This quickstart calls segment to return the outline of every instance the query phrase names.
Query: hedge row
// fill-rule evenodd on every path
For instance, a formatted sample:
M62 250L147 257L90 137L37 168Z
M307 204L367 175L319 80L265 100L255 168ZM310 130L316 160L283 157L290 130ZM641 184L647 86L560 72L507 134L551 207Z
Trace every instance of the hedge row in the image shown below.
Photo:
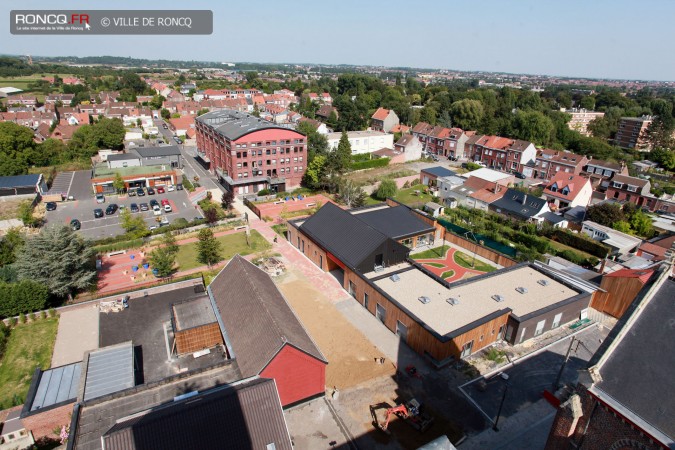
M360 170L387 166L391 160L388 158L379 158L375 159L366 161L354 162L350 164L350 170Z
M582 236L576 235L562 230L556 229L553 233L552 238L556 241L569 246L593 255L599 258L605 258L608 254L610 249L606 246L598 242L586 238Z
M17 283L8 283L0 282L0 318L15 316L22 313L28 313L44 309L49 296L49 289L42 284L29 280L23 280Z

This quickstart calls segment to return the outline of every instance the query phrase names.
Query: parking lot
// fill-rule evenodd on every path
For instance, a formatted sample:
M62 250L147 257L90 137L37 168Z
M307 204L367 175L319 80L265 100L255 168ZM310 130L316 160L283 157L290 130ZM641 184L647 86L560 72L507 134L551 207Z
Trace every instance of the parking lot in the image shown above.
M201 216L201 212L189 202L186 191L182 190L152 195L139 196L127 196L109 195L105 196L105 203L100 204L96 202L89 180L85 177L74 176L69 191L78 193L74 201L58 202L56 210L47 212L45 218L47 224L56 223L69 224L72 219L78 219L81 223L80 234L87 238L98 239L123 234L124 230L120 225L120 209L111 215L105 215L100 218L94 218L94 209L100 208L104 211L112 203L129 208L133 202L138 205L144 203L149 204L153 199L160 203L165 198L171 206L172 212L167 213L162 210L161 216L155 216L151 208L147 211L140 211L132 214L144 217L148 227L158 226L157 217L166 217L170 223L181 217L189 221ZM87 192L85 184L90 184Z

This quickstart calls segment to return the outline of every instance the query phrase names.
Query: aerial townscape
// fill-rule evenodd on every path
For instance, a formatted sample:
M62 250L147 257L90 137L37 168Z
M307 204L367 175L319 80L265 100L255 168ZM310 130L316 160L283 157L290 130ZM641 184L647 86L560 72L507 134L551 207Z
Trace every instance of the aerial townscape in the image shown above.
M553 43L529 42L475 68L460 45L415 35L417 15L381 13L391 24L318 22L283 43L278 12L293 5L277 5L246 33L264 33L266 38L238 53L236 33L217 29L252 14L214 4L213 35L108 37L14 36L4 27L0 61L0 450L33 449L104 450L255 449L588 450L675 449L675 63L671 60L649 68L648 59L668 59L645 41L641 49L645 72L621 72L609 62L601 73ZM569 55L570 75L547 74L548 55L537 66L536 51ZM341 50L338 35L363 26L381 29L359 48L347 35ZM613 37L593 51L629 58L619 47L637 36ZM503 61L527 54L529 73L519 74ZM405 39L388 66L377 52ZM659 46L672 50L673 30L664 25ZM298 44L272 59L264 46ZM471 53L492 52L476 34ZM439 4L427 21L447 13L451 6ZM659 6L663 20L675 13L671 4ZM349 2L339 17L362 8ZM283 62L314 59L322 63Z

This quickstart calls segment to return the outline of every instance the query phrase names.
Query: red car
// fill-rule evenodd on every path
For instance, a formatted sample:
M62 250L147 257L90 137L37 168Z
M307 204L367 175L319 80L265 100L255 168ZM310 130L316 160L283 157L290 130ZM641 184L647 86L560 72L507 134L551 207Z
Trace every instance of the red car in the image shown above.
M162 199L161 202L162 206L169 205L169 203L168 199Z
M159 194L161 194L165 193L165 188L160 186L156 188L156 192Z

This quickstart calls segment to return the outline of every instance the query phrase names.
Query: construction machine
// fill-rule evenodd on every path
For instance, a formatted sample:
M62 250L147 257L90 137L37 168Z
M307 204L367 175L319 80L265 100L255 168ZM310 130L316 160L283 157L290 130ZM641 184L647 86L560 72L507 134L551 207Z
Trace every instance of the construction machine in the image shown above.
M378 420L377 423L378 427L384 432L389 433L388 428L392 416L395 415L401 418L412 427L420 432L425 432L433 423L433 418L422 410L422 407L418 401L414 398L406 402L398 404L394 407L386 409L386 416L384 421L382 422Z

